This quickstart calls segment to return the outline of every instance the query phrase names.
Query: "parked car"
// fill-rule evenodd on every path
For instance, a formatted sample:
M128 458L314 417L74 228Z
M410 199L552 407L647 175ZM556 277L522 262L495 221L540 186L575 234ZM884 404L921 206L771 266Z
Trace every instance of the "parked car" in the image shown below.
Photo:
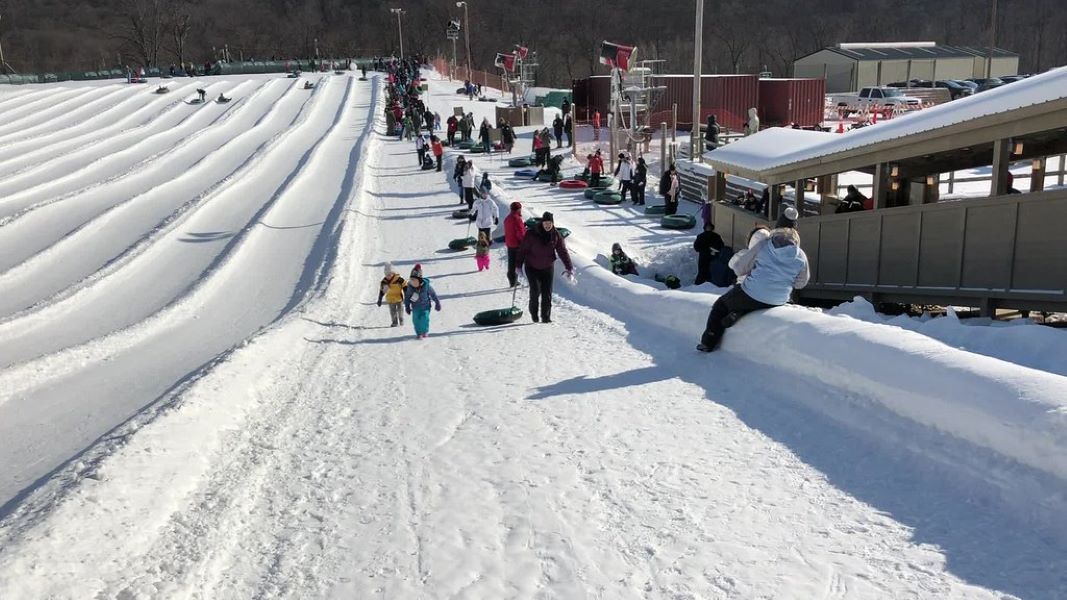
M1004 76L997 78L1006 83L1010 83L1024 79L1028 76L1025 75L1012 75L1008 76Z
M907 110L921 109L921 100L917 98L906 96L901 89L893 87L867 87L862 89L857 93L835 94L830 95L833 105L850 113L866 108L898 107Z
M948 89L952 100L972 95L975 91L974 89L951 80L939 80L933 83L935 87L944 88Z
M972 90L972 93L976 93L979 87L978 84L971 81L955 79L951 80L948 80L969 88Z
M933 82L927 80L917 79L910 79L912 80L890 83L888 87L903 88L930 88L934 87Z
M986 91L992 89L1005 85L1005 82L998 78L970 78L967 80L978 84L978 92Z

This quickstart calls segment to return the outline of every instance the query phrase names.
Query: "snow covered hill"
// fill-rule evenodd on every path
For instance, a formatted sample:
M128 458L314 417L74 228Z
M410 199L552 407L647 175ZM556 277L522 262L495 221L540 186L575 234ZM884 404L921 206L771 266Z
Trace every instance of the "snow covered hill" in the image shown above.
M576 194L515 178L501 157L474 158L496 181L494 198L502 208L519 199L530 217L549 209L574 234L567 240L579 272L577 286L558 283L554 323L478 328L473 313L512 305L499 248L489 272L476 272L473 252L450 252L447 241L468 234L468 222L449 218L459 199L446 174L418 170L413 146L384 134L382 81L309 74L315 88L276 75L205 78L196 83L235 101L190 105L195 86L175 80L168 95L139 86L61 84L0 91L0 598L1061 598L1067 585L1067 376L1027 352L1025 327L938 331L845 309L830 314L787 306L745 318L712 357L691 351L717 288L666 290L650 278L656 272L686 273L693 233L667 231L632 208L600 208ZM388 312L374 304L386 261L406 272L419 262L442 299L427 341L388 326ZM427 100L444 118L457 106L490 117L493 103L467 103L434 74ZM643 277L620 279L603 268L615 240L640 261ZM1062 332L1039 331L1047 353L1064 350Z

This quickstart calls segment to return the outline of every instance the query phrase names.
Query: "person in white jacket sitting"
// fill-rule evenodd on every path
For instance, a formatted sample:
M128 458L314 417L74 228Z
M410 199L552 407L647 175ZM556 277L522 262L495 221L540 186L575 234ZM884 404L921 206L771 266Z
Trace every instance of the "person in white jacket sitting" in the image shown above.
M711 352L718 348L725 331L746 314L753 311L782 305L788 302L793 289L801 289L807 285L809 278L808 260L800 245L799 236L795 228L798 215L795 208L787 207L767 238L758 242L730 265L738 276L745 276L743 280L716 301L711 310L698 349L703 352Z
M484 233L492 244L491 228L499 223L499 211L496 203L489 194L481 195L475 202L474 206L469 218L474 221L479 233Z

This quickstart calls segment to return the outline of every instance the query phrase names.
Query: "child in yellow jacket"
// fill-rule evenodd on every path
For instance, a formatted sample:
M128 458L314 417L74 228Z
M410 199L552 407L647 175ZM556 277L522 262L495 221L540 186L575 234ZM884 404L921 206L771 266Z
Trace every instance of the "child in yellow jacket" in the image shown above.
M392 321L392 326L395 327L403 325L404 317L404 310L403 306L405 281L395 270L391 263L384 264L384 277L381 281L377 304L380 307L384 298L389 306L390 314Z

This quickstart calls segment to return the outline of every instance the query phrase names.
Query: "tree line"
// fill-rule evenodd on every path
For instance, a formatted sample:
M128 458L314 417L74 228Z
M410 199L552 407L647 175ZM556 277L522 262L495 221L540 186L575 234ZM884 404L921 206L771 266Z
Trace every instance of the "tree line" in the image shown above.
M308 57L363 57L399 53L397 20L388 8L401 7L405 52L451 57L453 45L445 37L447 22L464 16L453 0L55 0L0 0L0 43L10 66L23 73L100 69L126 65L165 66L191 62L198 64L228 55L231 60ZM949 45L988 46L993 0L807 0L801 4L793 0L705 0L703 67L705 74L770 71L776 76L792 76L792 60L826 46L847 41L933 41ZM569 87L570 80L607 72L597 61L601 40L638 46L638 59L662 59L664 73L692 71L695 3L691 0L651 3L646 0L469 0L472 66L491 71L495 54L521 43L539 54L538 86ZM999 0L997 46L1019 53L1022 72L1038 72L1067 63L1067 15L1058 0ZM458 61L466 62L464 36L455 45Z

